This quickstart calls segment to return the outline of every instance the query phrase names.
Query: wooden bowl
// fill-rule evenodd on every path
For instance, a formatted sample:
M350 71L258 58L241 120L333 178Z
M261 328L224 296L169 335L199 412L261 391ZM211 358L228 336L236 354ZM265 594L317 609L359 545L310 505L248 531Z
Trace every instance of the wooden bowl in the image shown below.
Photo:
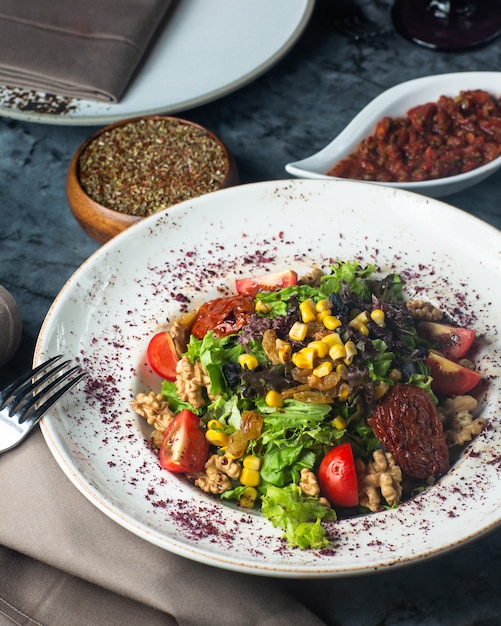
M121 121L105 127L91 135L78 149L71 160L66 181L66 195L72 213L83 230L98 243L104 243L129 227L149 216L144 214L137 214L137 206L153 206L145 200L140 203L133 194L129 197L125 195L125 203L118 199L118 195L111 199L101 199L99 189L109 189L112 185L102 186L96 183L110 182L111 168L117 166L117 159L125 159L132 172L143 172L141 158L145 151L135 147L122 155L116 147L118 158L108 146L106 155L102 151L102 142L111 136L120 136L130 143L130 134L149 127L164 125L172 135L172 145L167 146L170 136L164 137L158 142L158 136L151 134L146 141L156 137L156 142L176 163L181 161L187 150L191 150L190 155L204 153L197 168L192 171L202 172L211 177L213 173L218 175L210 180L210 185L204 182L196 188L187 186L185 181L180 181L178 188L184 192L178 196L170 190L175 187L176 180L168 163L159 159L149 163L151 177L141 174L142 180L156 180L159 185L162 181L167 167L170 182L175 181L169 188L168 204L151 213L165 210L183 200L238 184L238 171L233 158L224 143L210 131L199 124L176 117L164 116L146 116ZM218 168L210 159L204 160L206 153L202 149L195 153L194 148L208 146L218 152ZM179 142L176 133L192 133L196 138L188 145ZM95 194L85 181L89 180L86 163L91 163L93 184L97 190ZM167 193L167 186L156 186L156 191L162 190L162 194ZM122 172L124 168L120 167L116 170ZM93 158L88 158L92 150ZM97 152L99 159L94 158ZM120 145L120 140L114 144Z

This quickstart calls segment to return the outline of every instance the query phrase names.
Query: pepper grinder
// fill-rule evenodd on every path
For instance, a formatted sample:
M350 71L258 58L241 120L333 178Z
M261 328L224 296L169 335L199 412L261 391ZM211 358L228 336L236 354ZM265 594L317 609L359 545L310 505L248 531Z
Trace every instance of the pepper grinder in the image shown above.
M20 344L22 331L22 319L17 305L11 294L4 288L0 284L0 366L4 365L13 356Z

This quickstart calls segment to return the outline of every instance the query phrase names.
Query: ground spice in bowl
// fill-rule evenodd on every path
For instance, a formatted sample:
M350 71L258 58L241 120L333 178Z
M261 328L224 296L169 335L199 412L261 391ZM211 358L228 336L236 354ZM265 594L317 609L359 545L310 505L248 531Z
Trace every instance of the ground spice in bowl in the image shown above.
M144 217L165 209L179 202L219 189L228 177L229 159L227 150L214 135L201 126L175 118L152 117L133 120L128 123L116 125L100 133L81 153L78 163L78 176L83 189L93 200L110 209L133 215Z
M234 160L225 145L218 137L202 126L180 118L164 116L147 116L118 122L95 133L84 142L75 153L69 167L66 183L67 198L74 217L86 233L100 243L104 243L136 222L179 203L238 183L238 173Z

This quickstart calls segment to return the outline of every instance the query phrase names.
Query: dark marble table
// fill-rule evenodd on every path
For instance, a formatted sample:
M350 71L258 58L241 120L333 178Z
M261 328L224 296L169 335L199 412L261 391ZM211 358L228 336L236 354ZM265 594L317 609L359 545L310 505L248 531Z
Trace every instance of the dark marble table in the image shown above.
M501 39L474 51L459 53L441 53L413 45L392 31L389 14L390 0L365 2L367 12L388 29L388 35L360 41L350 40L334 30L321 16L325 2L318 2L310 24L290 53L262 77L236 92L207 105L183 112L183 116L208 126L224 140L236 158L242 183L285 178L284 163L307 155L324 146L368 101L396 83L426 75L458 71L501 70ZM20 306L24 327L20 348L11 361L0 370L0 386L30 366L36 337L49 306L70 275L98 247L75 223L65 198L65 175L74 150L95 128L39 124L0 118L0 284L10 291ZM313 581L283 581L285 585L302 595L313 610L330 625L398 625L501 624L501 566L501 529L473 543L433 560L403 569L354 578ZM501 225L501 172L472 189L443 199L500 229Z

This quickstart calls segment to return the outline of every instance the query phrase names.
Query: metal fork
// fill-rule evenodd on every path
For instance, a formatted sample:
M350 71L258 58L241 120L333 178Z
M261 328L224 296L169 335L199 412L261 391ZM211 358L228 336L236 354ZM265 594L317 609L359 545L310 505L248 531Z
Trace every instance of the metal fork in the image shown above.
M358 41L361 40L373 38L379 35L385 34L386 30L366 16L361 7L353 0L334 0L329 8L330 21L333 27L341 33Z
M66 370L71 361L69 360L56 364L63 356L59 355L52 358L30 371L24 374L0 392L0 453L11 449L21 443L49 408L54 404L83 378L87 375L78 365ZM61 386L65 381L69 381L65 385ZM74 375L79 371L79 375Z

